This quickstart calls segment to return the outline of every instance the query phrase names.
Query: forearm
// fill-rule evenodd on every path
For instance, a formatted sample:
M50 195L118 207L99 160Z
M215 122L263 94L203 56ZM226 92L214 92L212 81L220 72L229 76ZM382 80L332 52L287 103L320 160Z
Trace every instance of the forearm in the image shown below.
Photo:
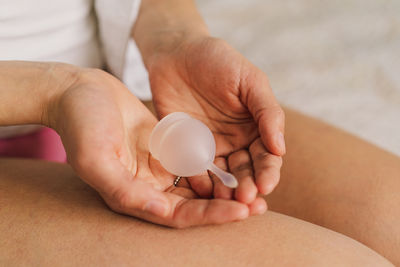
M52 100L57 95L74 80L70 77L74 77L75 67L67 64L30 62L18 61L0 61L0 125L37 124L47 124L46 118L47 109Z
M144 60L146 65L148 60L154 53L162 51L173 49L182 39L208 35L208 30L206 25L197 10L193 0L142 0L142 4L140 9L138 18L132 31L132 35L136 42Z

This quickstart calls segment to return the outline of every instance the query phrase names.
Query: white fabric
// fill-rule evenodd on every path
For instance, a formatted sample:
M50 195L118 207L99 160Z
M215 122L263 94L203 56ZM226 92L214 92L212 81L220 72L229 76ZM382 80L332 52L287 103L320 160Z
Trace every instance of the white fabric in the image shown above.
M99 45L96 35L96 19L92 10L92 2L88 0L37 0L33 1L27 0L0 0L0 60L19 60L42 61L60 61L81 66L94 67L102 67L102 59Z
M142 100L147 100L151 99L151 94L146 71L142 62L141 57L135 44L130 37L131 29L139 10L140 0L95 0L95 9L98 20L100 37L108 69L111 73L120 78L137 97Z
M152 96L149 83L147 70L146 70L142 60L138 49L134 41L130 38L128 45L126 55L126 62L122 77L123 82L124 82L133 94L142 100L151 100Z
M131 91L141 99L146 100L151 98L150 88L147 79L147 74L138 51L130 36L131 28L136 18L140 4L140 0L16 0L0 0L0 60L51 61L63 62L85 67L100 68L104 67L124 82ZM0 138L23 134L36 128L24 126L14 126L10 127L0 127Z

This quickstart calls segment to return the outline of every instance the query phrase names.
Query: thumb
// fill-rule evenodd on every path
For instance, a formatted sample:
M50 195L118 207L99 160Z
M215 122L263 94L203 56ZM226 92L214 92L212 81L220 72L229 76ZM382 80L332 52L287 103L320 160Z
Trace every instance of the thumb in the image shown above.
M244 81L241 85L243 91L242 96L242 102L245 103L257 124L262 141L267 150L276 155L281 156L285 154L286 150L284 138L284 122L285 120L283 111L276 99L269 84L268 79L264 73L257 69L257 70L247 75L246 79L241 79Z

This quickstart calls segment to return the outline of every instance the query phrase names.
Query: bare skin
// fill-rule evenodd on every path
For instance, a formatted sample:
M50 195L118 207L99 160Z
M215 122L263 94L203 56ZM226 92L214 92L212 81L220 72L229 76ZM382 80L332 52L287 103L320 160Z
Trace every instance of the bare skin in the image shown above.
M15 263L41 263L49 265L67 258L82 263L99 261L105 265L110 261L118 259L122 263L166 263L183 266L187 262L211 265L222 262L234 265L256 265L269 263L273 265L321 265L384 266L384 262L372 252L351 239L311 224L271 212L242 221L221 226L209 226L176 231L149 224L139 220L118 215L109 211L95 192L79 181L68 167L36 161L4 160L0 162L0 240L8 240L0 246L8 249L0 251L0 262ZM330 228L360 241L397 264L398 259L396 254L399 234L396 230L396 210L398 201L393 194L399 188L394 177L398 177L398 158L341 131L290 110L286 110L288 126L287 136L289 147L283 170L282 182L268 198L271 208ZM375 175L368 174L380 173L388 178L388 184L372 182ZM345 174L351 178L344 184ZM157 253L148 253L148 249L154 249ZM343 145L330 145L334 141ZM79 250L75 249L76 244L81 244ZM178 252L184 246L185 252ZM316 140L313 145L308 140ZM382 163L385 168L378 168ZM379 163L374 165L367 161ZM242 242L231 242L238 239ZM311 157L318 153L319 157Z
M286 140L288 149L284 161L280 183L273 193L267 197L269 209L314 223L344 234L363 243L391 260L396 266L400 266L400 229L399 225L400 217L400 158L331 126L289 110L285 110L287 117Z
M218 153L223 159L218 163L228 168L242 181L241 186L233 192L229 189L213 186L203 178L202 193L209 192L216 198L233 199L249 204L259 193L270 193L279 180L280 160L286 150L279 147L276 136L284 130L283 114L274 98L266 76L224 42L210 37L206 26L191 1L179 0L160 1L154 0L144 0L132 33L148 70L158 119L175 110L187 112L204 121L214 132L220 149ZM399 265L400 237L399 223L400 159L347 134L288 110L286 139L290 142L282 174L284 181L269 199L272 209L328 227L357 239L380 252ZM262 165L270 168L261 174L256 168ZM235 164L230 164L229 158L235 158ZM247 107L242 109L240 104Z
M392 266L389 262L370 249L347 237L326 229L305 222L272 212L243 221L228 224L190 228L178 230L159 226L130 217L117 214L108 209L98 194L75 175L70 167L66 165L30 160L0 159L0 265L7 266L33 265L48 266L78 265L113 266L193 266L259 266L263 265L278 266Z
M171 182L175 177L167 172L151 156L147 148L149 133L157 121L124 86L120 81L101 70L89 69L66 64L17 61L0 61L0 125L41 124L52 128L60 135L67 153L68 161L80 177L99 192L108 205L115 211L161 224L179 228L197 225L225 223L264 213L267 207L266 202L258 193L269 194L279 181L279 173L285 151L284 133L284 115L272 92L265 74L253 65L225 42L209 35L207 28L191 0L143 0L136 23L132 27L132 36L136 41L147 69L159 118L173 111L185 111L206 123L212 130L217 140L217 164L231 168L239 183L235 195L220 184L213 188L213 175L206 172L189 178L188 187L170 190ZM222 75L227 78L219 83L209 82ZM27 102L20 106L21 99ZM256 168L251 164L251 160L255 162Z
M283 112L274 98L266 76L224 42L211 37L191 1L181 0L160 1L143 0L138 20L132 32L148 70L159 118L172 111L186 111L206 122L216 135L220 160L217 164L230 169L239 179L240 185L236 191L227 190L210 177L193 177L170 191L174 177L152 161L146 148L148 133L157 121L115 78L98 70L78 70L70 66L66 69L53 65L17 62L0 63L3 87L8 90L0 90L0 125L39 123L54 127L62 137L72 166L82 179L96 189L113 210L157 223L179 228L205 224L230 222L265 212L266 202L257 195L270 193L279 182L279 172L285 150ZM350 239L310 224L272 213L239 223L174 231L119 215L107 210L96 193L77 179L67 166L31 161L1 160L0 168L0 240L7 243L1 245L0 265L35 264L40 265L97 263L104 264L165 263L178 248L184 247L171 261L182 265L194 261L200 265L210 264L251 265L267 264L278 265L383 265L382 258ZM398 256L399 236L398 223L399 159L330 127L289 111L288 122L292 127L288 134L292 146L283 175L285 180L278 191L270 198L273 209L326 226L363 242L395 263L400 264ZM23 106L19 105L20 99L28 100Z
M87 183L97 190L109 206L115 211L147 220L156 223L180 228L198 225L217 224L244 219L251 215L261 214L266 211L266 201L261 197L255 198L247 204L231 199L211 199L197 194L199 185L195 183L185 188L172 188L175 176L165 170L150 154L148 147L150 132L158 121L141 102L116 78L102 70L81 68L69 64L14 61L0 61L0 125L33 124L42 124L55 129L60 136L67 153L68 161L78 175ZM268 172L268 166L260 165L258 171L262 173ZM24 105L19 104L21 98L25 100ZM239 163L231 160L232 164Z
M285 152L284 129L284 113L274 96L266 75L226 42L210 35L206 25L196 8L193 0L170 0L166 1L150 0L143 0L138 16L132 31L132 35L141 53L143 61L148 71L156 114L159 120L173 111L183 111L204 122L212 131L216 140L217 165L231 168L240 182L236 191L228 190L220 184L212 187L217 181L206 173L188 179L188 183L199 196L206 198L212 196L228 200L232 199L261 209L261 200L256 198L258 193L265 195L271 192L279 181L280 169ZM250 162L257 162L258 169Z

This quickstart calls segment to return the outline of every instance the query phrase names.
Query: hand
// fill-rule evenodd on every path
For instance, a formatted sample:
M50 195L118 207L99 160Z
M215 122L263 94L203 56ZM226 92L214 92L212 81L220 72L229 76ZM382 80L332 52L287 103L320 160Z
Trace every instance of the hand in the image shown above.
M282 161L281 156L285 154L284 129L284 113L275 98L269 85L267 76L226 43L221 40L206 36L186 39L180 42L174 42L171 49L162 48L146 60L156 110L160 119L171 112L180 111L186 112L206 123L213 131L216 141L218 158L215 164L229 169L239 180L239 185L233 194L231 189L224 187L218 180L211 176L215 186L210 180L203 177L193 177L188 180L199 195L209 197L211 193L217 198L229 199L234 198L244 203L250 204L256 200L257 193L269 194L278 183Z
M174 187L173 182L175 177L164 170L148 151L148 141L149 135L157 120L139 100L135 97L114 77L100 70L85 70L76 75L74 80L63 93L53 99L45 116L46 123L56 130L60 134L68 155L68 161L83 180L98 191L110 208L118 212L138 217L153 222L174 227L185 227L193 225L223 223L243 219L249 216L249 207L236 201L216 199L200 199L190 186L186 187Z

